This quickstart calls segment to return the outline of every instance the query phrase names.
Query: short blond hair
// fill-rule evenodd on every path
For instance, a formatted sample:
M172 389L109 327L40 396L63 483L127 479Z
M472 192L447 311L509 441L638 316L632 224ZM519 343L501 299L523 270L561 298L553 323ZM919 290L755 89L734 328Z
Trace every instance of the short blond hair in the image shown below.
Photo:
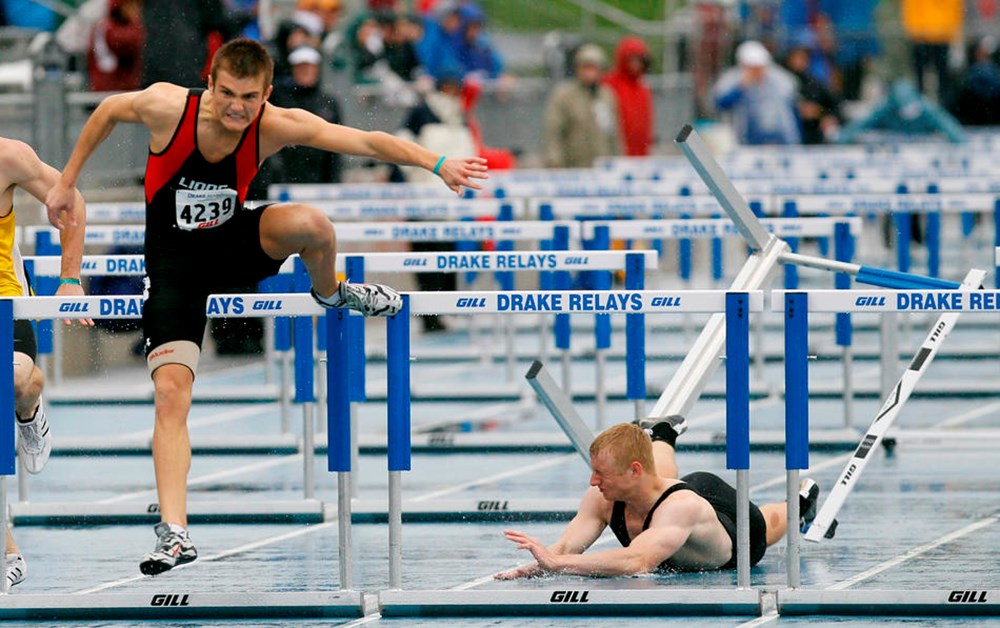
M632 423L623 423L612 426L597 436L592 442L589 450L591 458L602 452L607 452L611 456L616 472L624 472L630 466L633 461L639 462L645 471L652 472L655 468L651 441L648 435L639 427Z

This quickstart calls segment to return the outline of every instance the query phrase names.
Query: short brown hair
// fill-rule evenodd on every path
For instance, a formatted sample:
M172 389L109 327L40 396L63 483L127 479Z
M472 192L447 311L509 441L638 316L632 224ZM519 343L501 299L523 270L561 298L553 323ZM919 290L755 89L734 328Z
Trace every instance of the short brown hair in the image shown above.
M616 471L624 472L633 461L638 461L647 472L653 472L655 468L650 437L634 423L623 423L612 426L597 436L592 442L589 451L592 459L598 452L609 452L614 462Z
M213 57L210 74L214 82L217 78L217 74L220 69L224 70L239 79L260 76L264 77L264 89L271 85L273 78L273 62L267 51L259 42L248 39L235 39L220 47Z

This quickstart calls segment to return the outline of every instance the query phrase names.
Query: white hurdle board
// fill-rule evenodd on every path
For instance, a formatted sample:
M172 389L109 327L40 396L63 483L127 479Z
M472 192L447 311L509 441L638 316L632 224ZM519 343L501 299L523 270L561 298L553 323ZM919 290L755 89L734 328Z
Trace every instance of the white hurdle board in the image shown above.
M193 620L224 619L356 618L364 615L362 593L354 591L315 592L250 593L246 592L204 593L174 586L157 593L32 594L0 595L0 620L11 621L23 620L57 622L76 620L144 620L178 619Z
M477 616L500 617L549 616L757 616L761 613L761 592L753 589L725 589L697 590L668 587L642 590L603 589L596 586L582 587L575 583L570 587L555 589L492 590L434 590L414 591L396 590L382 591L379 595L379 604L382 615L388 617L450 616L468 617Z
M903 616L1000 616L1000 590L974 589L930 590L818 590L791 589L777 591L777 606L779 615L846 615L863 616L880 615Z

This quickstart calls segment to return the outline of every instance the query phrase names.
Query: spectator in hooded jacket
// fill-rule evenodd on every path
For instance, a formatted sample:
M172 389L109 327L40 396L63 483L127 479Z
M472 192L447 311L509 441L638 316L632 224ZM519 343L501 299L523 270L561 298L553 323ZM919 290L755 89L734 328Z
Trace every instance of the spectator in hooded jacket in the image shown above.
M650 66L650 57L648 48L643 40L635 36L625 36L616 47L614 66L605 78L604 83L610 87L616 95L619 117L619 128L625 155L634 156L648 156L654 143L654 113L652 93L644 78Z
M601 84L601 76L606 66L606 55L601 48L593 44L585 44L578 49L574 56L575 76L560 83L555 87L546 105L544 141L544 159L546 168L591 168L596 157L620 154L620 144L617 107L614 94L609 87Z
M89 82L91 91L125 91L138 89L141 85L142 73L142 51L145 40L145 31L142 21L142 0L110 0L107 14L97 22L92 32L87 57Z

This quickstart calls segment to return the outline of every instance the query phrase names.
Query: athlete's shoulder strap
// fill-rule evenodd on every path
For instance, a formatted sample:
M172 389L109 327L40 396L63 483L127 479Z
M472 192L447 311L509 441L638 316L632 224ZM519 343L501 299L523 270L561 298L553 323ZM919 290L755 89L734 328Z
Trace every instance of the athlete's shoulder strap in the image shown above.
M658 506L669 497L669 496L678 491L687 490L693 491L693 489L684 482L678 482L664 491L650 509L645 519L642 530L645 531L649 527L653 515Z
M623 547L628 547L631 540L627 528L625 517L625 503L621 501L614 501L613 506L612 513L609 526Z

